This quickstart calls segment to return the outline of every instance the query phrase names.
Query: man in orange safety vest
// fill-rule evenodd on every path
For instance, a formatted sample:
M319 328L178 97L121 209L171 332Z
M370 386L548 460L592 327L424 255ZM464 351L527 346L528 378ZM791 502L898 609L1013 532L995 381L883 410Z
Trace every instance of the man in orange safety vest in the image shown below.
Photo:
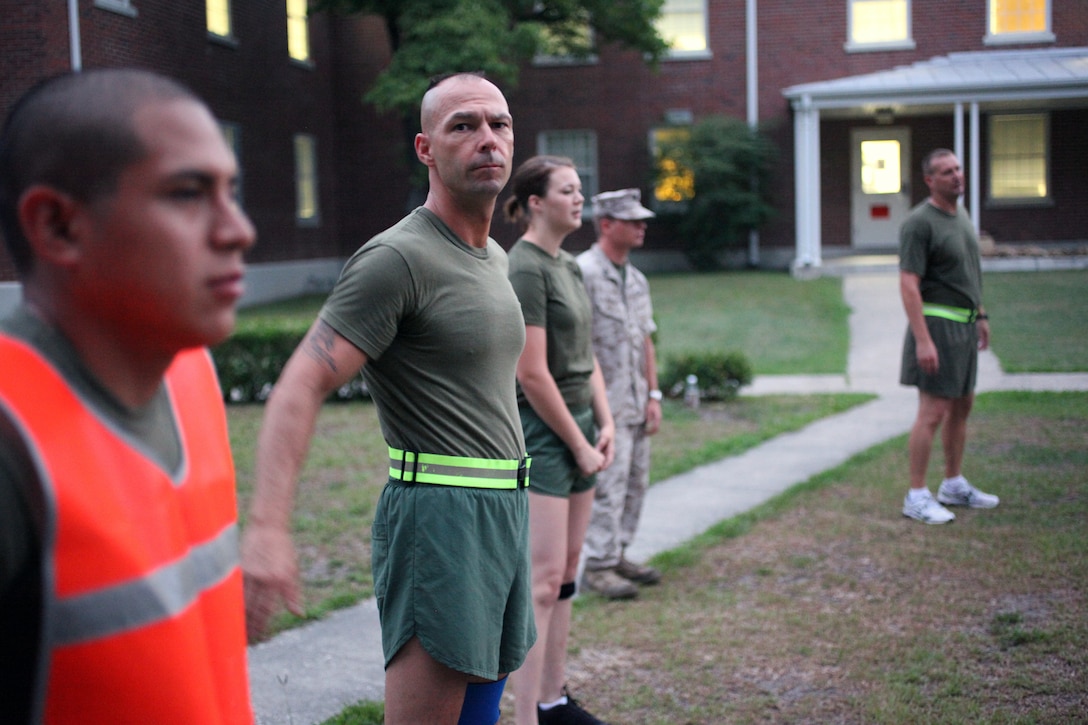
M243 276L243 253L254 244L254 227L235 202L236 161L210 111L190 91L167 78L143 71L112 68L58 76L34 87L17 103L0 133L0 228L22 283L23 303L0 324L0 647L7 669L0 681L0 723L251 723L233 469L220 389L206 348L232 332Z

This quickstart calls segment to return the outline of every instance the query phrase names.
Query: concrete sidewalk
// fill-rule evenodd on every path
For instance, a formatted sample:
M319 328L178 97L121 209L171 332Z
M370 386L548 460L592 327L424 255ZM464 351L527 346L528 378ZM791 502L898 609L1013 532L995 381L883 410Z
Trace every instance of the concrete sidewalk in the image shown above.
M743 512L877 444L910 430L916 407L916 391L898 385L898 362L906 321L899 298L897 273L883 270L876 273L857 273L844 276L844 296L851 309L848 372L844 375L758 377L744 394L848 392L876 393L875 400L767 442L743 454L700 467L650 487L636 544L631 547L632 558L642 560L681 544L720 521ZM271 641L249 648L251 690L258 723L305 725L320 723L361 699L381 700L385 682L376 602L371 599L312 624L280 634ZM1088 374L1050 375L1006 375L991 351L981 354L978 390L1088 390Z

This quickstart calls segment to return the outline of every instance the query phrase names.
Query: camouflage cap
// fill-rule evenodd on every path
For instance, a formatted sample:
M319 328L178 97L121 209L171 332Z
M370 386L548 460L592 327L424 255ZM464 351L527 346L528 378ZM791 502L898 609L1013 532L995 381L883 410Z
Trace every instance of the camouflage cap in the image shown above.
M637 187L615 191L605 192L595 195L591 199L596 215L600 217L609 217L617 219L630 221L648 219L656 216L654 212L641 205L641 191Z

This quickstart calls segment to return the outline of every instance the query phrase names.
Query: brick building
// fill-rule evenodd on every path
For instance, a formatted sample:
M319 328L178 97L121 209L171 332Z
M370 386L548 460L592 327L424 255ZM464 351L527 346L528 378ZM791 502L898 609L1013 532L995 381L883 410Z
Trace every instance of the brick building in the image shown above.
M40 79L75 68L134 66L162 72L186 83L207 100L235 148L240 162L242 202L257 227L258 243L252 253L248 302L307 290L328 289L341 263L363 240L401 217L409 190L406 160L389 138L401 139L401 126L395 118L379 116L360 99L390 54L383 24L374 18L305 16L306 0L39 0L0 0L0 114L5 115L16 97ZM0 280L14 280L14 270L4 251L0 251ZM17 286L9 282L0 298L17 298Z
M1081 0L667 0L659 27L675 49L654 72L634 53L605 47L591 63L537 63L525 70L511 102L517 124L519 157L544 149L568 153L590 170L583 183L592 191L636 185L662 209L669 205L654 198L655 140L709 114L730 114L757 124L775 141L781 155L772 193L778 215L738 259L775 267L819 266L824 255L894 250L902 214L928 194L919 172L922 156L935 147L949 147L958 152L969 177L965 201L977 224L1001 243L1088 241L1088 186L1080 169L1088 159L1088 142L1080 129L1088 120L1088 6ZM660 251L682 247L682 240L665 238L651 226L646 249ZM592 231L584 228L575 243L586 243Z
M924 152L941 145L958 151L968 173L967 205L979 226L1000 242L1063 242L1088 240L1088 189L1082 170L1088 152L1088 6L1079 0L666 0L659 27L674 50L653 70L636 53L605 44L588 62L545 57L523 68L517 88L507 90L515 120L518 162L537 152L561 153L577 160L587 192L639 185L647 202L667 210L671 201L655 199L656 142L714 113L733 115L763 128L781 150L772 191L778 215L734 260L781 268L819 266L825 255L893 249L898 219L927 193L918 170ZM258 230L248 301L328 286L342 261L360 242L400 218L410 197L409 170L398 120L377 114L360 99L390 54L384 27L377 18L305 15L306 0L0 0L0 114L35 80L75 67L143 66L180 78L207 99L234 144L242 165L242 199ZM642 265L659 268L683 267L682 242L652 225ZM593 235L589 223L568 242L573 251L589 245ZM516 231L497 218L493 234L503 243L513 242ZM0 280L13 279L12 266L0 252Z

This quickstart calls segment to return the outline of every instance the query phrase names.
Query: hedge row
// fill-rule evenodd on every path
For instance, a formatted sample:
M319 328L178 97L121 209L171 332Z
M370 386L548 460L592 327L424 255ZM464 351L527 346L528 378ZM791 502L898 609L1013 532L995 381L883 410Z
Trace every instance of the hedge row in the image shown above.
M267 398L290 356L303 338L307 328L255 322L239 326L232 337L211 350L218 373L225 401L229 403L263 402ZM350 400L369 397L363 379L359 376L330 396L331 400Z
M212 350L225 400L230 403L262 402L266 400L287 361L304 336L307 329L281 323L271 324L253 321L240 326L233 336ZM703 400L728 400L736 395L740 387L752 383L753 366L742 352L684 354L667 357L659 368L659 385L671 398L684 395L685 381L688 375L696 375L700 395ZM333 400L350 400L368 397L366 386L360 376L329 397Z

